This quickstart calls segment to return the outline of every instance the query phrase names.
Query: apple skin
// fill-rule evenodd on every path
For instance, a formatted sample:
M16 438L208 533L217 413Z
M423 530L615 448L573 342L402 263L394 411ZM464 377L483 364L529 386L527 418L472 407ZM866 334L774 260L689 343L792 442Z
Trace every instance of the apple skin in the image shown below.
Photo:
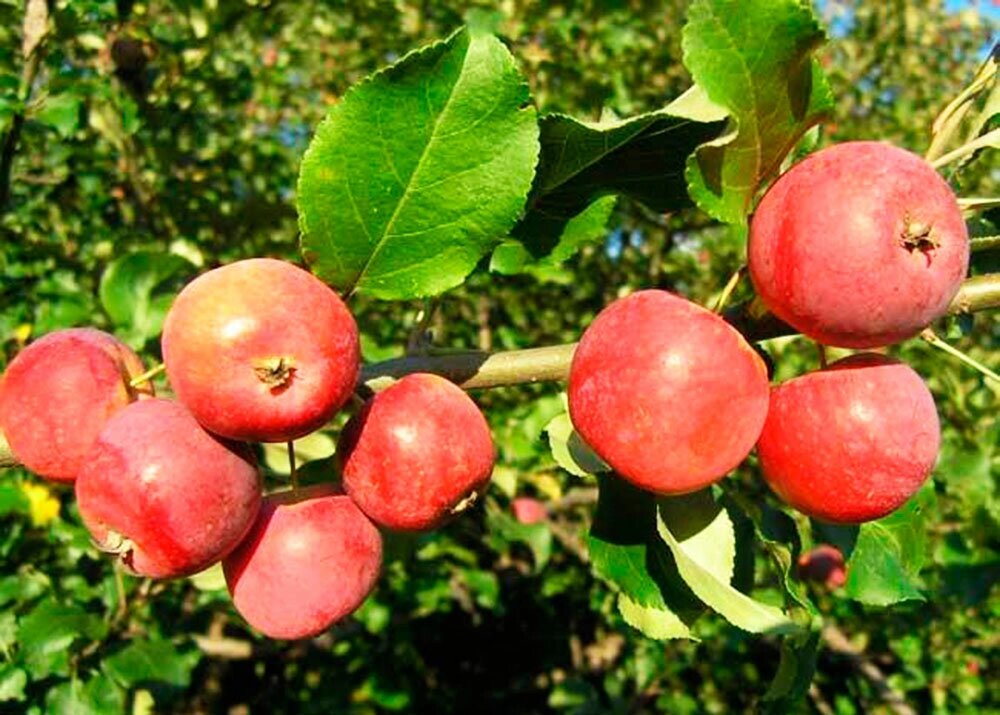
M792 379L773 388L769 413L757 447L762 473L772 490L785 502L806 515L832 523L855 524L881 518L898 508L922 487L934 467L940 444L940 426L933 398L918 374L905 364L880 354L862 353L840 360L827 368Z
M440 376L416 372L404 377L369 400L343 429L336 453L341 469L344 489L367 516L381 526L396 531L424 531L437 528L472 504L489 483L495 459L495 451L488 423L472 399L457 385Z
M842 552L837 548L828 544L822 544L802 554L797 561L797 571L799 578L818 583L832 589L839 588L845 584L847 578L845 562Z
M819 343L850 348L868 348L895 343L913 336L946 312L968 270L969 244L966 226L952 189L925 160L907 151L879 142L860 141L842 143L814 153L781 176L762 199L751 221L748 254L749 272L759 297L776 316Z
M133 389L129 384L130 380L144 372L143 363L132 350L109 334L90 328L74 328L52 332L29 345L14 358L0 380L0 427L15 457L30 470L43 477L57 482L71 482L76 479L92 446L109 417L136 399L151 395L153 390L151 381Z
M149 399L131 404L114 415L101 433L75 485L80 514L100 549L117 555L125 567L135 574L156 578L170 578L191 575L222 559L237 545L253 524L261 502L261 483L255 459L247 445L225 441L204 430L183 405L163 399Z
M296 639L315 636L356 610L372 591L378 579L382 561L382 539L377 529L349 498L331 485L317 485L267 496L251 531L240 545L222 562L226 581L236 609L252 627L271 638Z
M767 413L769 386L766 365L743 337L720 317L688 300L661 290L645 290L620 299L605 308L585 331L571 363L568 392L569 413L574 427L587 444L621 476L642 489L662 494L682 494L699 490L722 478L748 455L759 435Z
M520 524L530 525L544 522L548 517L548 512L546 506L539 500L529 497L519 497L512 500L511 507L515 518Z
M353 392L360 367L358 331L352 315L334 291L307 271L280 260L262 258L239 261L210 271L196 278L181 291L165 318L162 347L168 378L178 398L208 430L227 438L255 442L279 442L293 440L315 431L329 421Z

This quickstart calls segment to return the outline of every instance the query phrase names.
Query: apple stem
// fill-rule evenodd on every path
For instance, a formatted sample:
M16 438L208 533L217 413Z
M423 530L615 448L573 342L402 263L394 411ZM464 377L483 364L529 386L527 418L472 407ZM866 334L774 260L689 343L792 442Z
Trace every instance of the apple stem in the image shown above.
M723 310L736 287L746 271L746 265L743 264L732 274L722 291L714 307L714 312L719 315Z
M820 343L816 343L819 361L820 369L826 369L828 365L826 346Z
M921 333L921 338L934 347L939 349L956 358L962 362L976 370L988 378L1000 384L1000 375L965 353L949 344L936 335L932 330L928 328Z
M153 379L165 371L165 364L160 364L155 367L131 379L129 383L129 387L136 388Z
M298 491L299 486L298 481L297 469L295 453L294 441L289 440L287 443L287 447L290 471L290 478L293 492Z

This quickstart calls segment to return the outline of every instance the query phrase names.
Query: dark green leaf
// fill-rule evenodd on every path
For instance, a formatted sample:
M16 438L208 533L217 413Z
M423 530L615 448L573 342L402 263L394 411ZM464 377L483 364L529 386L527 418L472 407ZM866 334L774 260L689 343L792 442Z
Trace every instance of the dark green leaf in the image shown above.
M510 230L522 209L529 190L538 154L538 127L534 108L528 105L528 89L508 50L494 37L461 30L448 39L412 53L351 90L322 123L301 165L298 193L303 255L316 273L342 292L359 290L385 299L402 299L437 294L460 283L482 257Z
M778 670L764 698L767 703L767 713L787 713L805 698L815 673L820 635L819 629L813 629L801 635L785 638L781 645L781 653Z
M692 196L700 208L721 221L736 224L744 223L757 189L777 172L782 161L803 134L832 108L832 96L826 80L810 53L824 41L824 33L808 5L796 0L696 0L690 7L683 35L684 64L710 99L730 112L731 124L725 135L702 146L687 162L687 179Z
M50 673L67 674L69 650L73 642L81 640L98 640L106 636L107 626L100 618L75 605L64 605L48 597L41 602L19 621L19 643L24 660L34 678L40 678Z
M125 695L110 679L101 675L96 675L85 683L75 679L58 685L49 691L46 697L46 713L53 715L119 715L125 711Z
M11 483L0 484L0 516L5 516L11 514L27 514L29 510L29 501L24 493L17 484Z
M79 126L79 121L81 102L77 96L69 93L61 93L47 97L35 117L38 121L56 130L61 137L66 138L72 135Z
M507 543L519 542L524 544L531 550L536 571L542 570L550 558L552 546L552 534L547 524L543 523L529 524L522 524L508 514L497 510L490 510L487 514L490 536ZM502 544L494 544L499 549Z

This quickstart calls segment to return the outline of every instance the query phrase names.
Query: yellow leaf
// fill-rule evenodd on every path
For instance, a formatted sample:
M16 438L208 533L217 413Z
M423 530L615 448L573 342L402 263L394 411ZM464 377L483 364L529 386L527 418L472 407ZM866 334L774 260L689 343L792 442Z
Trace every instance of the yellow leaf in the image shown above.
M53 496L49 488L41 484L26 482L21 485L21 490L29 501L30 517L34 527L44 527L59 516L60 506L59 500Z

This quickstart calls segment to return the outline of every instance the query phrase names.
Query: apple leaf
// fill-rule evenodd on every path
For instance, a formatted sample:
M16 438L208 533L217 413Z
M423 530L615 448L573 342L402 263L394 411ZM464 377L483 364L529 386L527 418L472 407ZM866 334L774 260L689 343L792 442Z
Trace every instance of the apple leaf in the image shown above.
M443 41L418 49L350 90L320 125L302 161L298 185L298 203L303 255L316 274L344 293L359 291L381 298L398 300L438 294L461 283L483 256L508 234L524 207L538 157L538 127L535 109L529 105L528 87L509 52L497 38L463 29Z
M778 608L756 601L730 585L735 554L735 536L732 523L726 511L712 498L710 489L684 496L660 499L656 516L658 533L673 555L679 573L684 582L700 600L735 626L749 632L782 634L799 632L799 627Z
M817 627L796 636L787 637L782 641L780 658L777 672L764 696L766 705L765 712L772 713L784 713L793 712L795 707L801 704L809 689L815 672L821 632Z
M689 624L701 613L702 607L680 580L670 554L656 534L656 501L653 495L636 488L614 475L598 475L599 498L589 537L589 549L592 567L596 575L611 585L624 599L619 598L619 608L627 622L651 638L690 637L690 632L682 632L678 623Z
M932 484L928 484L898 510L879 520L862 524L846 567L847 572L846 595L868 605L885 606L908 600L926 600L919 588L918 575L925 562L927 548L926 519L936 506L936 499Z
M18 628L19 642L24 662L35 679L41 679L53 674L68 675L70 671L70 647L77 639L100 640L107 634L107 625L98 617L75 605L63 605L50 598L42 601L20 620Z
M581 477L600 472L609 472L610 468L582 439L574 429L568 413L562 413L554 418L546 425L545 430L548 436L551 452L558 465L573 475Z
M541 156L528 212L511 232L535 258L547 256L560 246L567 249L563 238L572 220L579 219L602 197L623 195L635 199L657 212L671 211L691 205L684 177L685 162L696 147L717 137L724 127L724 114L706 112L698 118L679 116L668 106L660 110L619 121L591 123L560 114L545 115L540 121ZM621 171L622 166L631 167L627 174Z
M71 93L61 93L47 96L35 116L37 121L56 130L60 137L68 138L78 129L81 104L80 98Z
M160 334L165 316L174 297L172 279L185 277L195 268L188 260L176 254L165 254L147 251L141 251L122 256L109 264L102 275L99 290L101 304L127 343L138 350L150 339Z
M730 111L731 122L725 134L701 146L687 161L687 181L692 196L700 208L723 222L743 225L757 190L779 170L781 162L801 136L833 108L833 100L826 78L810 53L825 40L823 30L808 5L798 0L695 0L690 7L682 41L684 64L710 100Z
M546 523L522 524L508 514L499 511L489 510L487 517L487 521L489 528L489 535L500 551L505 544L516 542L524 544L532 553L535 571L540 572L548 562L551 555L552 543L552 532Z
M189 650L184 652L178 650L170 641L155 639L135 640L119 652L104 659L102 665L105 672L118 683L125 687L130 688L140 685L148 687L152 683L168 689L183 689L189 685L191 673L200 659L198 651Z
M554 236L557 240L550 252L539 261L544 265L557 265L573 256L584 244L604 238L607 232L607 224L618 198L614 196L605 196L596 200L580 213L566 221L555 219L553 225L539 228L541 234ZM508 275L531 271L536 265L535 258L523 242L509 239L495 248L491 260L490 269L495 272ZM535 212L528 217L532 221L546 222L551 220L539 212Z

